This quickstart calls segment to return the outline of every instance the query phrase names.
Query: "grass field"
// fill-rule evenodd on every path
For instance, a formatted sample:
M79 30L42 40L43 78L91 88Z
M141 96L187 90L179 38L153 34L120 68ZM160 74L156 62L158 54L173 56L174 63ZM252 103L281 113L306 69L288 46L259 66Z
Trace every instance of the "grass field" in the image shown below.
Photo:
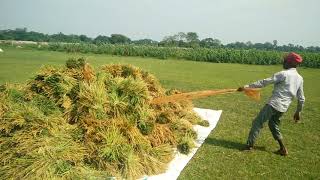
M312 69L302 68L298 70L304 78L305 83L304 87L306 99L302 122L297 124L291 120L296 106L296 101L292 104L289 110L282 118L281 128L289 153L288 157L282 157L273 153L279 148L273 139L267 126L263 129L257 142L258 149L252 152L244 152L240 150L244 145L252 120L259 111L271 93L272 87L266 87L262 92L262 101L258 103L250 100L241 93L217 96L195 101L194 102L197 107L223 110L222 116L217 126L184 170L178 179L320 179L320 121L320 86L319 81L320 69ZM127 63L138 66L155 74L165 88L174 88L186 91L226 88L234 88L256 80L270 76L275 72L281 70L281 66L265 66L230 64L221 64L176 60L159 60L148 58L126 57L119 57L102 55L86 54L88 61L95 66L111 63ZM64 64L68 57L83 56L79 54L70 54L55 52L15 49L4 49L4 53L0 53L0 83L20 83L30 79L42 65L47 64L60 66Z

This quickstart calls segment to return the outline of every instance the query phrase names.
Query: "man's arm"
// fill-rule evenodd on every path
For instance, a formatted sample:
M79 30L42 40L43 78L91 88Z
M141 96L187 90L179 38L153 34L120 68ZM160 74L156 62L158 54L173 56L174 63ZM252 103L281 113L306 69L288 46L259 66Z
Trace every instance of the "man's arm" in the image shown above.
M267 85L277 83L283 81L285 78L284 74L282 73L284 72L280 72L276 73L271 77L261 80L255 82L244 86L244 88L261 88L267 86Z
M303 87L303 81L302 81L300 86L297 92L297 101L298 99L297 107L296 111L294 115L294 119L296 122L300 120L300 115L304 105L305 99Z

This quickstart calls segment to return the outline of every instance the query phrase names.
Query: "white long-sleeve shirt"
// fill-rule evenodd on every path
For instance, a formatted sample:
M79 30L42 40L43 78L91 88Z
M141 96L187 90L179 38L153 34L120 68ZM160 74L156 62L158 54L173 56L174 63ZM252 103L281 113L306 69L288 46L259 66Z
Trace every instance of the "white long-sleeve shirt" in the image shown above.
M303 79L298 73L296 69L297 68L289 68L291 69L286 69L274 74L273 76L244 86L244 87L255 88L260 88L265 87L265 86L270 84L274 84L274 88L272 94L272 95L269 99L267 104L271 105L273 108L280 112L285 112L289 109L288 108L294 97L297 97L298 101L297 112L301 112L305 101L305 98L303 88Z

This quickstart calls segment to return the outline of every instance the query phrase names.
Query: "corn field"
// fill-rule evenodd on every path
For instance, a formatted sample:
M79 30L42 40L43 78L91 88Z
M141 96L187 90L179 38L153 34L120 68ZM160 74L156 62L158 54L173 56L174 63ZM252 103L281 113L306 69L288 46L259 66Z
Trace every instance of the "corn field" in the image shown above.
M261 50L251 49L247 50L243 49L219 48L194 48L165 47L149 46L123 45L104 44L100 45L79 43L75 44L65 43L51 43L48 45L41 46L32 45L28 45L31 46L36 47L39 49L75 53L73 52L86 53L105 54L121 56L131 56L150 57L162 59L174 58L179 59L183 59L195 61L201 61L217 63L233 63L246 64L267 65L282 64L283 58L286 52ZM303 56L304 61L301 66L315 68L320 68L320 53L302 52L296 52Z

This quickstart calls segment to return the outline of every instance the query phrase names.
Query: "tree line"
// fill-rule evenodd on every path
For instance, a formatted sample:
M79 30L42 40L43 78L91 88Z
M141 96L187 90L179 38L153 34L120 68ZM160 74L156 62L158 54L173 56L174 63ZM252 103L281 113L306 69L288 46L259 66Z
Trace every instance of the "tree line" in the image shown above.
M76 43L90 43L98 45L105 44L126 44L143 45L165 47L171 47L194 48L221 48L244 49L273 50L286 52L290 51L307 52L320 52L320 46L314 46L304 47L300 45L289 44L287 45L279 45L277 40L273 40L272 42L258 43L252 43L251 41L243 42L236 42L224 44L218 39L212 38L210 37L202 39L201 40L196 32L188 32L186 33L182 32L164 37L162 41L157 41L150 39L146 39L132 40L128 37L122 34L112 34L109 36L99 35L94 38L89 37L85 35L73 35L75 34L68 35L61 33L54 34L50 35L33 31L28 31L27 28L17 28L13 30L0 30L0 40L17 40L24 41L47 42L53 42Z

